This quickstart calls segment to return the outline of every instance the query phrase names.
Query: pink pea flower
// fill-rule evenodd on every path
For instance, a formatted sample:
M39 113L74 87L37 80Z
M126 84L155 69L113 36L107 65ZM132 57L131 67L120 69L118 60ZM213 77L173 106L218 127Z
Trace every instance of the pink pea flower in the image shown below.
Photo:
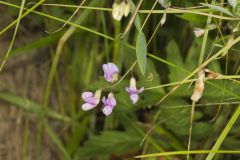
M116 105L116 100L112 92L111 91L108 95L108 96L107 100L104 96L102 100L102 101L104 105L103 112L106 116L110 115L111 114L113 109Z
M94 95L92 92L84 92L82 93L82 97L86 103L85 102L82 106L82 109L85 111L89 110L97 106L100 100L101 94L101 90L97 90Z
M118 80L118 77L119 71L117 67L114 63L106 63L108 64L103 64L102 68L103 67L104 74L104 78L109 82L114 82Z
M128 87L126 87L126 91L127 91L130 97L130 100L131 98L133 104L134 104L138 101L139 97L138 94L143 92L144 88L145 87L142 87L139 89L136 88L136 79L133 77L131 77L130 82L130 86Z

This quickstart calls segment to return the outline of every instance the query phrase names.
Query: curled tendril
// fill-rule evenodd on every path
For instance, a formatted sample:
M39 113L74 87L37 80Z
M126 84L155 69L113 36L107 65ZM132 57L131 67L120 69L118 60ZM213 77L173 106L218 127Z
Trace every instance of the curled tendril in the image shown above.
M149 73L146 80L144 81L153 81L154 77L153 73Z
M116 39L122 39L123 37L123 33L118 34L115 38Z

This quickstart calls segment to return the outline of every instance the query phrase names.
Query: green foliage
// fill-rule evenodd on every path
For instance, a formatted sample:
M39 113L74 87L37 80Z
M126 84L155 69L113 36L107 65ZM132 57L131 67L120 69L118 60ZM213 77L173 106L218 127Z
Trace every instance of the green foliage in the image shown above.
M141 21L139 15L137 14L134 20L134 24L137 29L137 30L141 30ZM130 0L131 11L133 15L136 9L136 7L132 0Z
M0 1L0 9L3 19L0 35L5 43L1 42L1 51L8 57L2 73L1 85L0 100L8 105L24 111L22 118L26 121L24 125L24 137L23 148L20 155L25 159L32 157L36 159L43 159L41 150L46 148L55 159L93 159L105 160L110 159L132 159L136 156L146 154L156 160L156 155L166 156L166 159L184 159L182 155L188 154L186 150L187 140L189 135L190 115L192 103L190 98L192 94L199 69L207 68L219 75L205 81L203 96L196 104L192 130L192 143L191 152L198 154L208 154L207 159L233 159L239 155L232 151L240 148L240 143L238 143L240 125L237 121L240 113L239 107L235 111L235 106L240 104L239 77L240 40L239 33L239 1L235 0L223 1L229 3L220 3L213 1L177 1L171 0L143 1L138 12L135 12L139 2L135 0L125 1L130 3L131 13L120 21L116 21L112 18L111 1L88 0L80 7L77 1L69 0L58 1L54 0L49 4L40 5L44 0L40 1L36 4L29 4L24 6L24 1ZM84 111L80 108L84 102L81 96L82 92L89 91L94 92L99 89L103 89L99 104L90 111ZM117 82L111 83L106 81L103 76L102 65L109 62L113 62L118 66L120 73ZM131 75L137 79L136 88L145 87L143 93L139 93L139 101L134 105L126 91ZM113 92L117 104L110 115L106 117L102 112L103 108L102 97L107 96L109 92ZM40 88L36 91L39 96L32 98L31 83L41 81ZM29 115L34 114L33 118L38 130L32 130ZM29 147L36 141L32 142L30 137L37 133L36 147ZM13 85L6 86L10 81L8 75L15 75ZM230 156L226 155L216 156L214 151L210 153L211 149L217 152L231 154ZM196 28L200 29L202 35L195 37ZM203 159L200 155L193 155L191 159ZM52 145L43 147L45 141ZM12 31L15 26L14 38L12 38ZM4 52L4 48L10 48L9 52ZM34 157L29 155L34 149ZM59 32L53 32L64 26ZM30 66L32 72L28 70L26 66ZM18 59L25 59L18 64ZM25 88L29 88L29 93L26 93ZM167 153L176 150L180 152ZM31 78L32 73L37 74ZM40 79L43 72L44 78ZM153 152L161 152L154 155ZM33 59L27 57L38 57ZM159 103L165 95L164 100ZM207 78L210 73L206 73ZM32 81L28 81L29 76ZM132 19L135 13L136 17Z
M93 157L97 158L98 157L104 156L108 156L111 154L115 155L119 155L124 153L128 153L131 150L137 149L139 144L141 140L139 137L128 132L107 131L103 132L102 133L102 134L98 136L91 136L89 140L87 142L83 147L78 149L78 151L75 156L75 159L79 159Z
M224 8L216 5L208 4L200 3L204 6L206 6L212 9L220 12L226 14L230 16L234 16L233 15L231 12Z
M188 13L183 13L185 14L177 15L177 17L179 17L187 21L192 22L199 24L204 24L202 23L206 22L207 18L202 16L190 14Z
M173 131L176 135L180 135L180 136L188 134L189 120L190 111L189 108L171 108L165 107L160 110L162 110L162 114L160 114L163 119L167 119L165 123L167 127L168 128ZM175 98L176 99L172 98L171 100L167 101L165 105L169 106L170 107L176 105L182 105L187 104L184 100Z
M9 103L12 104L17 105L15 106L24 109L28 111L36 114L39 115L43 112L42 107L41 105L35 102L22 97L21 97L7 93L0 92L0 98L1 100ZM56 112L51 109L47 109L46 111L46 115L52 118L64 121L68 121L70 120L69 117L60 114Z
M143 32L139 32L138 37L137 35L136 50L137 59L141 73L144 75L146 71L147 61L147 44L145 36Z
M171 41L168 43L167 50L167 60L174 63L176 65L180 68L184 68L183 69L188 65L184 65L184 63L181 56L180 51L175 41ZM181 80L186 77L187 73L183 71L182 72L180 71L176 68L171 67L170 69L169 67L170 72L169 76L169 80L172 82Z

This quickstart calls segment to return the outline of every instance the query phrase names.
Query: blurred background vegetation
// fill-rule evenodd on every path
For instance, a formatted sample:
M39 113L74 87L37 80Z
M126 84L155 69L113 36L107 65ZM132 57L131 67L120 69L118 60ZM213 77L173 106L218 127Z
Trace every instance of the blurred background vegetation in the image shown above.
M200 160L204 159L229 160L235 160L240 159L240 123L238 119L239 114L240 92L238 79L240 58L239 31L240 2L233 0L207 0L197 1L187 0L183 1L173 0L143 0L134 25L128 25L140 0L133 0L125 1L131 3L131 14L120 21L112 19L112 5L122 1L106 0L85 0L81 1L69 0L34 1L0 0L0 50L2 68L0 74L0 157L7 160L30 159L52 160L65 159L69 160L96 159L103 160L108 159L115 160L132 159L136 156L154 153L166 153L166 155L150 155L146 158L141 159L176 160L186 159L192 103L190 98L193 92L194 84L189 82L182 85L159 104L158 102L178 83L183 82L184 78L193 73L192 80L196 74L192 72L205 62L204 67L224 76L206 81L203 96L196 104L193 123L191 143L191 150L200 150L200 154L191 155L189 159ZM98 105L95 109L85 112L81 109L83 102L81 95L84 91L94 91L100 88L108 88L103 90L103 95L107 95L112 84L106 83L103 77L102 64L114 61L120 70L121 76L126 75L112 90L117 100L117 105L110 116L106 117L102 113L102 106ZM148 55L146 74L142 74L136 61L136 41L139 30L138 25L142 25L142 30L146 38ZM137 79L137 87L144 86L145 90L141 95L139 102L133 106L124 88L129 85L129 79L133 74ZM227 154L204 153L203 149L210 151L214 145L214 151L226 151ZM203 35L198 38L194 33L195 28L202 29ZM122 39L118 37L128 26L131 28ZM182 155L169 155L168 151L181 151ZM80 9L69 21L75 10ZM128 74L124 74L132 68Z

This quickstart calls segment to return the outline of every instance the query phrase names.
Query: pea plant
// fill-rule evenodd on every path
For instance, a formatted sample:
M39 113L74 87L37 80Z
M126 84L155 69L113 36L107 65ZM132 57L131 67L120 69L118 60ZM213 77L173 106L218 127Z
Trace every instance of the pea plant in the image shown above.
M79 160L85 159L110 160L140 159L179 160L236 160L240 158L240 123L239 119L240 111L240 84L239 80L240 62L240 0L203 0L197 1L187 0L183 1L171 0L75 0L51 1L41 0L34 2L26 1L0 0L1 25L0 38L0 50L1 54L0 67L1 81L0 99L3 105L2 119L17 119L15 123L0 127L0 132L3 151L2 159L56 159Z

